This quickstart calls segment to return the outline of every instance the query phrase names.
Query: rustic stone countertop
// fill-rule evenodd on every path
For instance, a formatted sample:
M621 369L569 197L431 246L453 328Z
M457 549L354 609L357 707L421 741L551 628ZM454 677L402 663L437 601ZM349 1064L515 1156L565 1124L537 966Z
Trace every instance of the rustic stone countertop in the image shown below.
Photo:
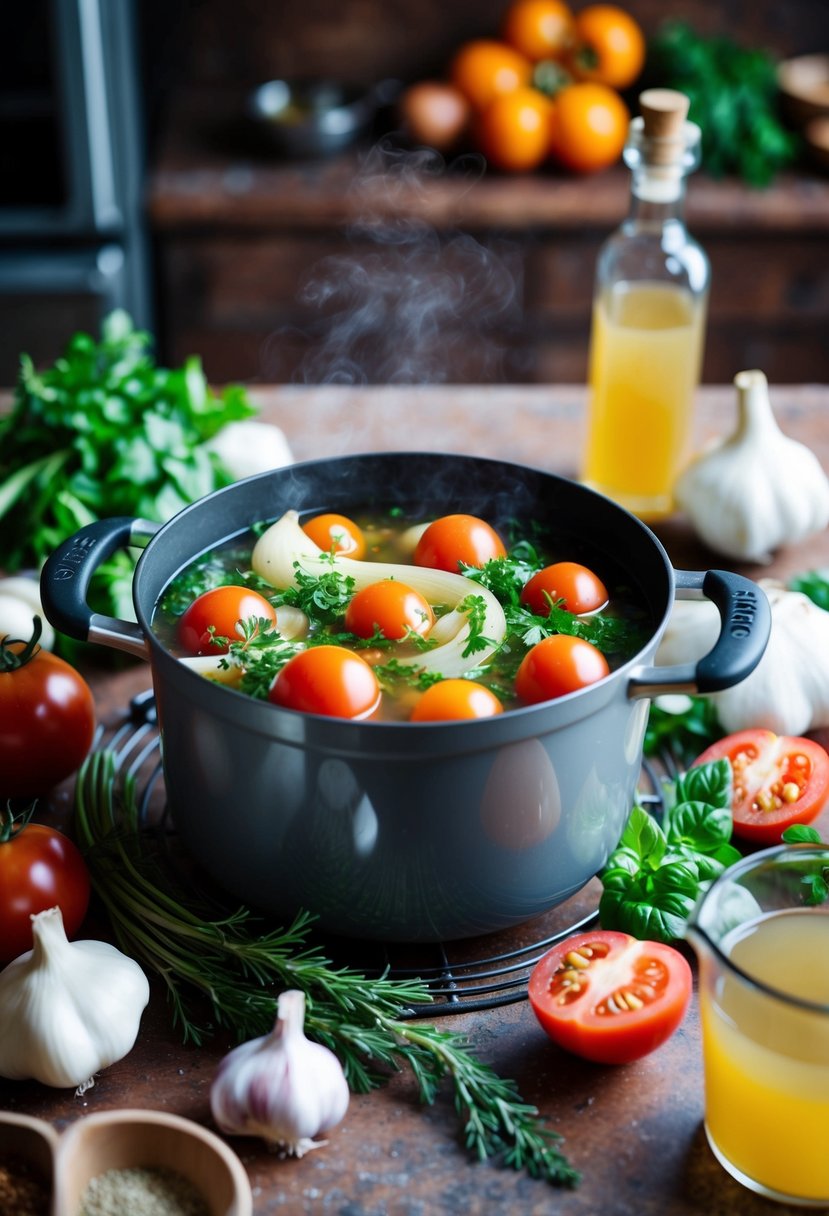
M330 1134L328 1146L299 1160L282 1161L251 1138L231 1141L251 1178L256 1216L296 1213L347 1216L434 1216L560 1212L565 1216L761 1216L801 1210L772 1204L739 1187L716 1162L704 1137L701 1054L696 999L678 1033L653 1055L625 1067L600 1067L571 1058L550 1044L524 1000L489 1011L463 1013L444 1020L445 1028L464 1032L481 1056L517 1084L524 1100L537 1105L564 1138L564 1151L584 1177L577 1190L557 1190L514 1171L469 1161L461 1144L448 1086L433 1107L422 1107L410 1076L402 1073L371 1095L353 1097L345 1122ZM497 456L569 475L577 474L586 390L577 386L401 388L264 388L253 390L265 417L282 426L298 460L366 450L433 450ZM221 1035L200 1049L182 1046L160 987L156 985L134 1049L126 1059L104 1071L83 1097L29 1083L0 1081L0 1107L45 1118L61 1130L90 1112L127 1106L155 1108L184 1115L211 1128L208 1092L216 1067L231 1041ZM829 470L829 386L787 386L771 392L782 430L810 445ZM103 665L89 671L102 724L118 723L131 696L149 687L148 669L133 663L117 671ZM676 567L699 568L722 564L696 542L685 521L677 516L656 528ZM732 387L700 389L697 416L699 441L731 429L736 399ZM829 563L829 534L783 552L770 568L740 567L745 574L785 576ZM64 786L53 798L52 814L68 817L72 789ZM533 925L514 932L515 939L532 940ZM102 929L93 912L90 935Z

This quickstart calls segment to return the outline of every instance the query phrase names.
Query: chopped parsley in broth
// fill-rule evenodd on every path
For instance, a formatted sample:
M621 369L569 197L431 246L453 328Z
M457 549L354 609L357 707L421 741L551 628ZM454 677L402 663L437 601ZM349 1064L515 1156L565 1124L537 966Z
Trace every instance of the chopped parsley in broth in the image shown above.
M435 684L444 684L452 709L438 711L437 717L474 717L515 708L584 686L631 659L652 635L654 624L643 602L610 561L574 553L532 523L514 523L500 534L472 516L441 517L442 530L396 509L387 513L367 512L323 517L331 545L312 561L304 558L302 519L255 526L250 533L196 559L166 587L152 624L161 643L204 674L253 697L308 712L384 720L436 720L416 710L442 698L423 696ZM295 549L280 550L282 577L275 578L266 552L270 536L282 527ZM328 693L340 682L347 689L361 685L359 695ZM560 668L577 683L558 686ZM550 660L555 671L552 684L545 684ZM474 692L482 709L471 709Z

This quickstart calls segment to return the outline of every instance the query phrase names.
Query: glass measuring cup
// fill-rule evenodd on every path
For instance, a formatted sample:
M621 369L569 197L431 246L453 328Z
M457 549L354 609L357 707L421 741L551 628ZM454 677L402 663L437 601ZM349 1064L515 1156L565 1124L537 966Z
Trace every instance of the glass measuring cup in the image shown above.
M686 933L699 958L699 990L705 1081L705 1130L712 1151L728 1172L743 1185L771 1199L808 1207L829 1207L829 846L802 844L765 849L731 866L711 885L691 916Z

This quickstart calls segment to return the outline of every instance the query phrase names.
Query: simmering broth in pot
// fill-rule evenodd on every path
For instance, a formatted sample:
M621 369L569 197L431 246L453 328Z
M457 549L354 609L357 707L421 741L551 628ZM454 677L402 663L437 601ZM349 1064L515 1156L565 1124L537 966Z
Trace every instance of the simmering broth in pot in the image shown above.
M388 512L356 511L350 517L288 514L272 526L263 525L196 559L166 587L154 614L153 629L166 648L208 676L251 696L295 709L346 717L401 721L485 716L568 693L604 677L634 655L653 633L653 621L620 567L606 556L583 554L526 520L495 531L487 521L461 515L424 519L397 509Z

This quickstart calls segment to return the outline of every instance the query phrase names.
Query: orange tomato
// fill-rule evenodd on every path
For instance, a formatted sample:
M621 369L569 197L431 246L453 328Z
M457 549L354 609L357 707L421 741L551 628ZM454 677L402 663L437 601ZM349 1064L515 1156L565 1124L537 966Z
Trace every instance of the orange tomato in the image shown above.
M632 85L641 72L645 62L646 42L640 26L628 12L618 6L607 4L592 4L581 10L575 17L575 45L570 58L570 68L579 80L599 82L617 89L624 89Z
M592 172L608 167L619 159L626 141L630 117L627 108L618 93L609 87L598 83L578 82L564 87L556 96L551 150L554 157L565 167L577 172Z
M547 616L551 605L561 601L568 612L578 614L594 612L608 601L608 592L601 580L588 568L578 563L567 561L555 563L536 572L523 587L520 598L522 604L538 615Z
M534 62L546 59L562 59L572 47L574 36L574 18L569 6L561 0L513 0L506 12L502 29L503 40Z
M414 552L413 563L418 566L457 573L461 563L469 566L483 567L488 560L506 556L506 549L497 533L487 522L471 515L455 514L442 517L432 522L421 535Z
M493 39L479 39L463 44L450 64L449 78L476 110L481 111L497 96L530 84L532 76L532 64L526 57L507 44Z
M397 640L405 638L410 631L424 635L434 623L434 613L429 603L418 591L395 579L384 579L364 587L353 596L345 611L345 629L361 638L372 638L377 631L386 639Z
M442 680L430 686L419 699L411 715L411 721L418 722L488 717L503 712L503 707L498 698L486 687L474 681L460 678Z
M517 672L515 685L518 696L525 702L536 703L562 696L592 684L609 674L609 666L605 658L597 648L585 640L562 634L555 634L544 639L533 647L524 658Z
M538 89L522 87L509 93L496 97L481 115L476 128L477 144L491 165L505 172L521 172L533 169L542 163L549 155L553 117L553 103Z
M298 653L286 663L279 673L269 692L269 700L278 705L302 712L353 719L367 718L378 708L381 695L378 681L371 667L359 655L337 645L320 645Z
M302 529L311 540L327 553L333 551L357 560L363 559L366 551L366 543L361 530L355 522L347 517L333 513L325 513L305 521L302 525Z
M182 615L178 624L178 639L183 648L193 655L227 654L230 642L242 640L242 634L237 626L241 621L265 619L272 625L276 624L277 614L270 602L253 589L233 585L211 589L197 597ZM213 639L228 639L224 643Z

